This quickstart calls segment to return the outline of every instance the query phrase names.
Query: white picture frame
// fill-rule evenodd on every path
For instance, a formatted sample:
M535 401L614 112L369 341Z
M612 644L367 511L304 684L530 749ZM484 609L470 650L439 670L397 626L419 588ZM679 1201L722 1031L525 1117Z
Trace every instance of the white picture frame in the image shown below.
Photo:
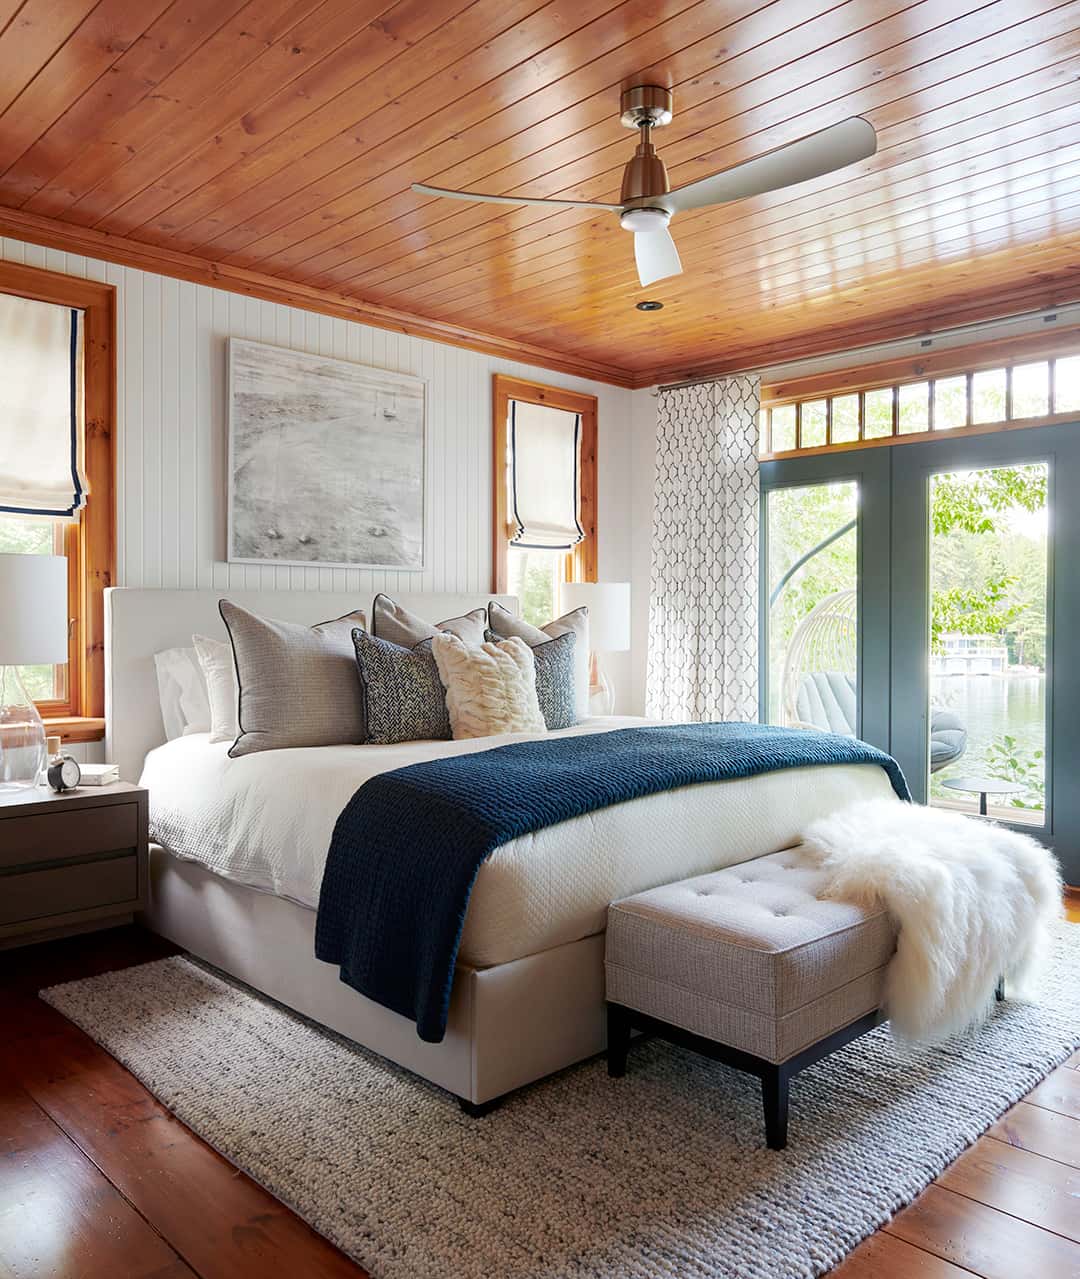
M227 344L228 449L227 554L228 563L335 568L375 568L419 573L425 567L427 486L427 379L241 338L230 337Z

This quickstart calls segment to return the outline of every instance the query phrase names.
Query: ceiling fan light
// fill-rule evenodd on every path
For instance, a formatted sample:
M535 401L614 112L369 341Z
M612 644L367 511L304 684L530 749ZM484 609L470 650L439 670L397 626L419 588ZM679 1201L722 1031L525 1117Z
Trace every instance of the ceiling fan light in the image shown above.
M656 208L631 208L623 211L620 217L620 223L623 229L630 231L647 233L665 229L669 223L671 215L667 210Z

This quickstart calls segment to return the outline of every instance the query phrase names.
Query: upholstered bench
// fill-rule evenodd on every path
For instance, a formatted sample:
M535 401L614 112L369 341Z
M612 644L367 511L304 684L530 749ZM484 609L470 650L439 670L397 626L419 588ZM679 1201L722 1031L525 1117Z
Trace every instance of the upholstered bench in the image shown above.
M895 932L885 912L822 897L824 874L797 848L631 896L609 906L606 940L606 995L608 1002L608 1068L612 1077L624 1075L632 1030L642 1029L761 1077L767 1146L777 1150L786 1146L789 1080L795 1073L877 1025L886 968L895 948Z

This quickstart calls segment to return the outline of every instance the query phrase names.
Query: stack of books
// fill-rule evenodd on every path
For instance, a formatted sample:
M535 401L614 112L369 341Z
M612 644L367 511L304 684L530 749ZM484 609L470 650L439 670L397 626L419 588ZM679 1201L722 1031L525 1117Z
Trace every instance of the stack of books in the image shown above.
M80 765L81 777L80 786L105 786L113 784L119 781L118 767L114 764L88 763Z

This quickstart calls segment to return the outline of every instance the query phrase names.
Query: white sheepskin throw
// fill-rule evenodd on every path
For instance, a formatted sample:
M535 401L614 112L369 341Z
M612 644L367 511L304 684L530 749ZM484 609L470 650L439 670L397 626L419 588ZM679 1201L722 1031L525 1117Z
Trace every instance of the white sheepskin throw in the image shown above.
M547 731L536 694L534 657L528 643L517 637L485 643L478 647L468 646L451 633L441 633L432 639L432 650L441 680L446 689L446 702L454 739L473 738L505 733Z
M827 871L830 897L885 908L898 928L898 948L886 974L885 1007L895 1033L906 1038L932 1040L966 1029L989 1014L998 977L1004 974L1009 998L1030 992L1050 925L1064 913L1062 884L1055 857L1033 838L957 813L885 799L859 803L810 825L804 836L806 850Z

